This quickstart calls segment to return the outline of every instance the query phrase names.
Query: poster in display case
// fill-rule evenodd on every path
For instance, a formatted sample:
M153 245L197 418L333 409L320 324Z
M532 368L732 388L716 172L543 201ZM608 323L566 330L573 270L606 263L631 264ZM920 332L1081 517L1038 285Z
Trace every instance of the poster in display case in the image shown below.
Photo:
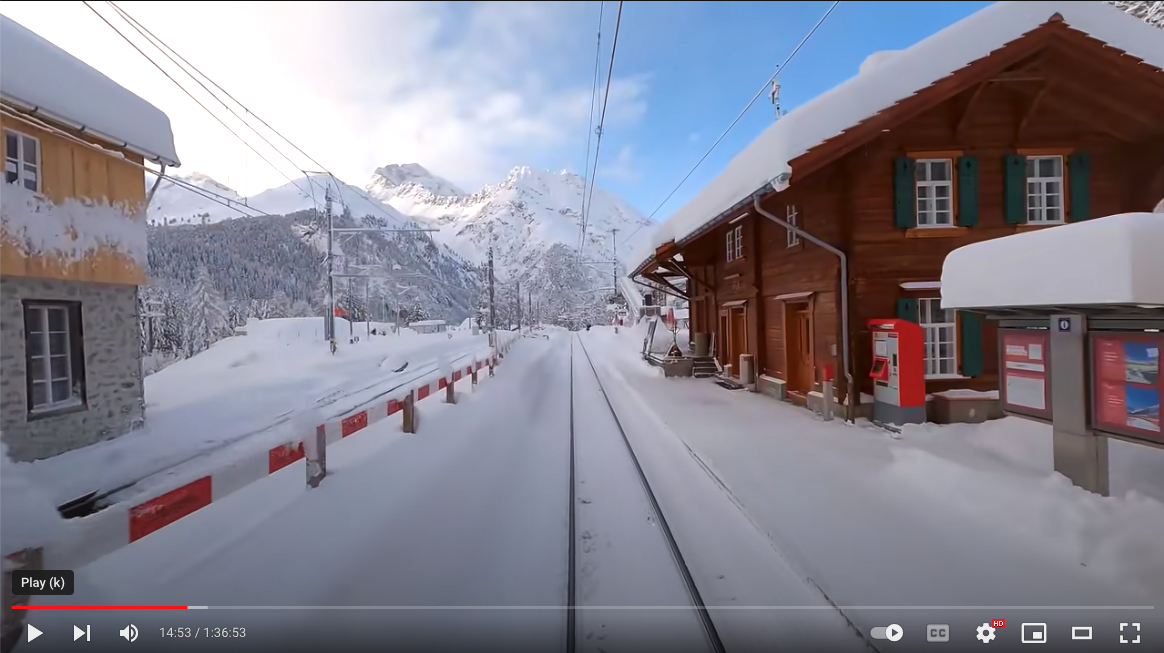
M1002 373L1000 396L1003 409L1010 413L1047 419L1051 419L1049 353L1049 336L1047 331L1033 330L1001 329L1000 334L1000 369Z
M1164 337L1149 333L1093 333L1092 338L1093 372L1093 394L1095 425L1101 430L1159 441L1164 439L1161 432L1160 399L1164 391L1164 374L1162 374L1160 350L1164 344Z

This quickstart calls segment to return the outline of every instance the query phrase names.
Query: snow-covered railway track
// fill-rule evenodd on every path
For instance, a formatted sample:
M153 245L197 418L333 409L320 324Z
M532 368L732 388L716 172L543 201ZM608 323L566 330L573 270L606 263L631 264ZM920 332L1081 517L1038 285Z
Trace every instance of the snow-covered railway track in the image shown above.
M648 643L661 644L659 638L675 637L676 650L696 650L724 653L725 647L624 427L607 395L594 363L579 337L571 340L570 413L570 493L566 653L582 650L608 650ZM646 620L666 621L647 627Z

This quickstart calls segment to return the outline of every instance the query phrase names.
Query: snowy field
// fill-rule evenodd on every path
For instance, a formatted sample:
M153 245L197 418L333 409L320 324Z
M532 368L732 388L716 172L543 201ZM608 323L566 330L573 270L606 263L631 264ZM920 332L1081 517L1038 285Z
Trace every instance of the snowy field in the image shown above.
M95 491L105 492L135 484L110 498L120 500L154 487L169 475L212 469L290 439L298 411L318 406L326 417L335 417L375 396L386 383L434 367L438 362L487 345L486 335L472 336L466 333L419 335L405 328L400 334L369 336L362 322L353 331L347 321L336 318L336 331L341 343L335 355L330 354L323 336L323 318L285 318L250 322L246 336L236 336L217 342L208 350L145 378L146 427L120 437L29 464L30 473L58 504ZM350 345L349 330L362 339Z

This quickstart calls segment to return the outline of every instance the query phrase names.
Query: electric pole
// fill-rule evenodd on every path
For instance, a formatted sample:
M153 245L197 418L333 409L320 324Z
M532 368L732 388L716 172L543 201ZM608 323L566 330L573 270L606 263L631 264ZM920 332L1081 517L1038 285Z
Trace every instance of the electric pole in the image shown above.
M520 301L520 280L516 280L516 289L515 293L517 314L518 331L521 332L523 322L522 305Z
M618 279L617 238L618 228L612 228L612 267L613 271L612 282L612 287L616 295L618 292Z
M528 291L528 309L529 319L532 327L534 323L533 319L534 315L532 301L532 289Z
M326 269L327 277L327 313L325 317L325 336L328 340L333 353L336 347L334 315L335 310L333 276L334 266L333 252L334 240L334 230L332 208L332 201L329 184L325 188L325 211L327 226L327 265Z
M490 242L488 250L488 270L489 318L489 328L491 332L495 330L496 322L495 299L494 274L493 230L493 226L490 222L489 229L489 234Z

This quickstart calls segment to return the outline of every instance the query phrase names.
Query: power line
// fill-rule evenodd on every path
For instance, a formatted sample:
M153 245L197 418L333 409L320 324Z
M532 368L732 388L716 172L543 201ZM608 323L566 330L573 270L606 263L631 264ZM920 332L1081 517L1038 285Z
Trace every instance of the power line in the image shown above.
M612 43L612 50L608 70L601 113L596 134L595 155L591 178L595 179L598 166L606 112L608 104L614 64L615 63L622 13L624 2L620 0L617 13ZM596 183L592 182L586 202L587 208L583 218L582 229L583 247L585 242L585 237L593 194Z
M718 138L681 180L677 186L672 190L647 218L652 219L666 204L716 148L739 122L753 105L765 92L770 90L772 84L778 75L783 72L786 67L807 42L811 38L840 3L840 0L835 0L827 10L817 22L800 41L782 63L777 67L777 71L759 90ZM635 233L645 225L641 225L631 236Z
M253 151L265 162L282 175L293 185L302 192L292 179L287 175L281 172L274 164L229 126L216 114L171 75L159 64L148 55L125 34L114 25L91 5L87 0L83 0L84 4L107 25L172 82L221 125Z
M586 149L582 175L583 179L583 186L581 198L580 216L581 220L580 229L579 250L581 250L584 240L584 225L587 202L586 197L589 180L590 152L592 138L594 134L594 116L597 100L601 53L601 31L604 13L605 0L600 0L596 50L592 84L592 93L590 103L590 115L588 123Z

